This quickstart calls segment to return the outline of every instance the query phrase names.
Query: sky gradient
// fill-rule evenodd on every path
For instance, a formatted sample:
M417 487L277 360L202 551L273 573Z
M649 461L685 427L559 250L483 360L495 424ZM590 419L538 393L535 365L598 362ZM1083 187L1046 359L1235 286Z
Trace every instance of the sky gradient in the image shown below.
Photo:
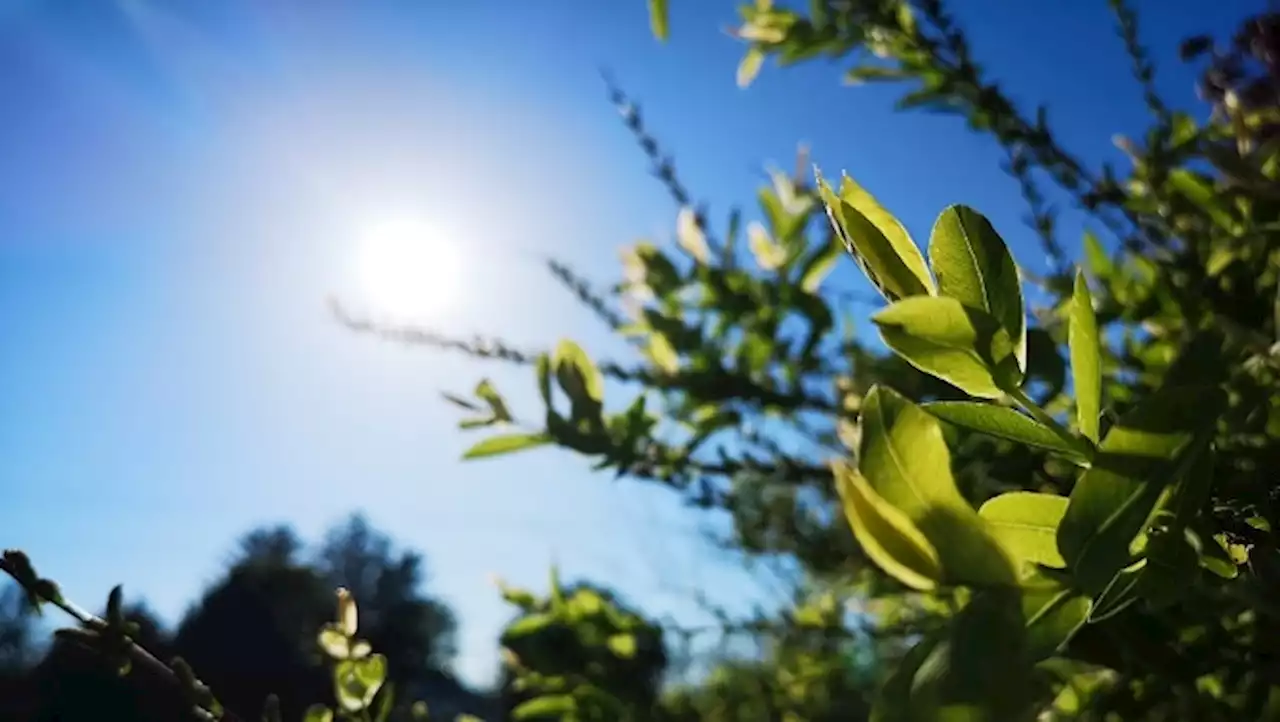
M654 614L689 615L695 587L723 602L746 605L758 596L744 575L698 542L697 523L664 491L592 475L580 460L553 450L467 465L457 460L469 443L438 391L464 391L488 374L519 408L534 403L532 374L353 336L330 317L325 298L363 303L354 268L360 230L389 218L419 216L448 234L460 251L462 292L429 323L459 334L482 331L535 347L569 335L595 353L619 348L542 270L538 257L551 253L606 282L616 279L618 248L643 236L669 242L676 213L606 100L596 69L604 65L645 108L645 118L716 220L735 202L749 210L766 162L789 168L800 140L829 175L848 169L921 238L942 206L960 201L984 211L1010 242L1020 263L1043 268L1013 182L998 169L999 149L952 118L891 111L896 88L841 88L838 68L820 62L781 72L770 65L746 92L732 83L741 48L720 30L734 20L733 2L673 2L671 43L653 41L640 0L521 2L230 0L208 3L149 0L0 0L0 335L0 384L7 402L0 437L0 545L22 547L75 598L92 607L118 582L172 623L221 568L237 536L262 523L289 522L309 539L357 508L401 542L426 553L431 590L451 603L461 618L459 672L471 682L487 683L496 668L496 633L509 614L486 579L490 574L541 587L554 560L568 577L602 580ZM1145 111L1103 2L965 0L954 3L980 57L1021 103L1047 102L1061 141L1092 161L1119 158L1109 138L1144 127ZM1178 106L1193 105L1192 76L1176 62L1177 39L1193 31L1225 32L1262 2L1137 2L1167 96ZM854 263L843 263L836 282L861 285ZM1080 226L1068 224L1064 241L1076 248Z

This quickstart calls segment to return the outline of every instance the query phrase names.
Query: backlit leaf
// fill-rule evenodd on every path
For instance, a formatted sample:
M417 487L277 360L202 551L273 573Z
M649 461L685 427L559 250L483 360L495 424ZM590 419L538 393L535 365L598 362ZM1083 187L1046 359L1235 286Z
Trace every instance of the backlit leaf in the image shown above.
M475 459L511 453L551 443L551 437L544 433L527 433L525 434L514 434L491 437L481 441L466 451L463 455L463 459Z
M1017 558L1051 567L1064 568L1067 564L1057 549L1056 534L1058 526L1068 506L1068 498L1059 495L1019 491L1006 493L989 500L980 507L979 513L997 539Z
M959 426L993 436L1057 452L1077 464L1087 464L1090 452L1083 444L1063 437L1047 426L1009 407L977 402L949 401L926 403L922 407L939 418Z
M1143 559L1119 571L1106 586L1094 603L1088 619L1090 623L1099 623L1119 613L1138 600L1138 583L1147 564L1147 560Z
M648 0L648 5L651 29L654 37L660 41L666 41L669 36L669 10L667 0Z
M1186 387L1158 391L1123 416L1102 441L1091 467L1080 478L1072 492L1068 509L1058 529L1058 547L1084 590L1098 594L1128 562L1130 544L1141 529L1166 486L1175 481L1206 442L1225 402L1225 395L1216 387Z
M958 300L965 305L988 313L1009 333L1020 368L1026 370L1026 321L1018 269L1006 245L987 219L976 211L966 206L956 205L944 210L935 223L929 243L929 260L937 280L939 293Z
M1079 432L1094 443L1098 442L1101 408L1101 380L1100 339L1090 293L1083 272L1077 271L1069 315L1069 344Z
M700 263L704 264L708 262L710 252L704 232L698 223L694 210L686 207L681 209L677 218L677 241L681 247Z
M304 714L304 722L332 722L333 718L333 711L324 705L318 704L309 706Z
M924 535L938 553L946 580L960 584L989 585L1012 584L1015 577L1012 562L1003 548L990 534L977 513L960 494L951 473L950 453L943 438L939 420L890 389L876 386L867 394L862 409L859 469L873 490L890 505L902 512Z
M840 255L840 248L832 238L832 242L827 243L810 257L800 275L800 287L808 293L816 293L824 279L829 275Z
M746 88L751 84L760 71L766 55L760 47L750 46L737 66L736 81L739 88Z
M911 588L922 590L932 589L942 577L942 569L936 551L916 526L900 511L888 503L876 493L858 471L847 466L837 465L834 469L835 478L846 516L859 543L872 561L887 573Z
M1003 388L1021 382L1021 377L1008 333L988 314L965 306L953 298L918 296L898 301L871 317L879 328L885 344L918 369L945 381L974 397L994 399L1004 396Z
M891 302L910 296L935 294L936 290L922 254L901 223L872 196L846 175L842 179L839 195L818 173L817 184L833 229L882 295Z
M566 338L558 344L552 359L552 363L561 386L569 397L576 402L590 402L598 406L603 400L603 377L594 363L581 347Z

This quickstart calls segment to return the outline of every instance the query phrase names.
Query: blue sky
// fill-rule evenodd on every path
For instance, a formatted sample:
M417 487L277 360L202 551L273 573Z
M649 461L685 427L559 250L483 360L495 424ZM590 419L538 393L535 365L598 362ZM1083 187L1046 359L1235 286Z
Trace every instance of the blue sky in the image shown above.
M238 535L259 524L286 520L310 538L354 509L428 557L432 589L453 604L461 616L459 672L485 683L496 669L495 635L509 615L487 581L489 573L540 587L553 560L569 575L608 582L652 613L689 615L694 588L729 604L747 604L760 594L743 573L698 542L698 524L664 491L593 476L579 460L551 450L481 463L457 461L470 442L437 392L468 389L486 373L519 404L532 399L530 374L355 337L332 321L324 301L331 295L358 305L364 292L354 272L362 229L389 219L417 217L442 230L459 251L461 291L431 318L432 326L460 333L484 331L530 346L572 335L594 352L617 348L539 268L538 255L552 253L607 281L616 277L618 247L644 236L669 241L675 212L605 100L596 69L605 64L636 98L689 185L721 218L729 203L750 204L766 161L789 167L800 140L829 174L847 168L922 237L943 205L961 201L987 212L1025 266L1043 267L1012 181L998 171L999 152L953 118L891 112L893 89L840 87L838 69L821 63L781 72L769 66L747 92L732 83L740 47L720 31L735 18L732 2L673 2L672 42L653 42L640 0L525 2L226 0L219 2L1 0L0 49L0 377L6 405L0 429L0 545L22 547L73 596L91 606L119 581L171 622L219 571ZM1047 101L1062 140L1092 160L1117 157L1110 135L1143 128L1145 114L1102 0L1023 3L971 0L955 4L983 60L1023 103ZM1168 96L1181 106L1192 102L1191 78L1175 61L1177 39L1194 30L1224 31L1258 3L1138 2ZM837 272L858 284L853 263Z

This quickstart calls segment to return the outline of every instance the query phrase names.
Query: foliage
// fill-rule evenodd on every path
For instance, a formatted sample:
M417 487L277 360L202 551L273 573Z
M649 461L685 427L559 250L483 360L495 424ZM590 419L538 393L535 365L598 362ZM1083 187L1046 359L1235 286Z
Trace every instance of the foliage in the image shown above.
M797 605L756 626L769 643L754 660L720 659L701 683L657 692L666 652L656 627L593 588L552 589L547 600L507 589L520 614L506 632L516 718L840 720L867 714L871 720L1265 719L1280 716L1276 529L1280 521L1272 476L1280 460L1280 414L1274 391L1280 375L1280 194L1277 15L1250 17L1225 49L1200 36L1183 44L1187 59L1208 58L1200 89L1212 112L1199 116L1173 109L1154 89L1154 62L1141 44L1137 14L1122 0L1108 0L1152 123L1141 140L1118 139L1132 167L1091 166L1057 141L1044 108L1025 114L990 77L942 0L818 0L799 10L758 0L744 7L736 36L747 45L736 80L748 86L771 59L785 66L825 56L847 66L846 81L906 85L898 105L955 115L998 143L1029 207L1029 223L1052 263L1044 275L1018 264L997 229L975 208L943 208L922 248L890 210L850 177L828 180L801 158L794 173L772 170L754 221L733 210L718 229L694 201L627 96L611 87L612 99L678 206L672 247L646 240L626 249L622 281L602 294L558 261L549 270L634 349L634 362L598 361L570 340L547 352L527 352L490 339L460 341L419 329L386 328L347 318L353 328L534 368L542 408L522 416L487 382L449 400L470 414L460 425L486 434L466 455L478 459L547 444L574 451L601 470L666 486L699 508L725 511L735 522L729 544L761 558L784 558L796 569ZM0 563L36 608L52 603L80 623L62 638L86 647L120 673L146 672L201 719L234 719L184 662L164 663L140 646L116 589L102 618L74 606L16 550ZM353 602L343 596L337 621L323 627L319 642L330 659L336 708L313 708L309 720L381 718L392 711L388 664L358 637ZM837 292L829 280L847 251L879 296L872 319L889 354L852 337L850 317L864 299ZM1086 234L1078 265L1062 243L1050 195L1064 199L1103 235ZM869 685L848 649L863 641L886 671ZM671 31L666 2L649 2L652 30L661 39Z

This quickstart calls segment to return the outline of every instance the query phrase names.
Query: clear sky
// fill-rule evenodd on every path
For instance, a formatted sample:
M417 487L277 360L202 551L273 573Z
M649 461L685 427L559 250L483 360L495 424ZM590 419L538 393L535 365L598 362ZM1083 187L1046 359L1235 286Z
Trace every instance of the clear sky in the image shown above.
M781 72L769 66L747 92L732 83L740 47L720 31L734 19L733 2L674 0L671 43L653 42L641 0L444 2L440 0L0 0L0 390L0 545L22 547L74 597L93 607L119 581L171 622L220 570L237 536L258 524L285 521L310 538L354 509L427 557L432 586L461 616L459 671L470 681L486 683L496 667L495 636L508 613L486 580L489 573L540 587L554 558L567 575L605 581L653 613L689 614L692 589L744 605L758 594L742 574L697 543L697 524L666 492L592 475L581 461L554 449L469 465L457 459L470 442L437 392L468 389L486 373L518 404L531 401L532 375L353 336L332 321L324 301L332 294L358 308L371 302L359 265L369 228L410 218L427 223L455 250L457 292L426 314L431 326L460 333L484 331L530 346L573 335L593 352L617 348L539 268L538 254L555 254L608 282L616 277L618 247L642 236L669 241L675 212L605 100L596 69L605 64L635 97L691 187L721 218L729 203L750 203L766 161L789 168L800 140L829 174L847 168L922 237L943 205L963 201L988 213L1026 266L1043 267L1012 181L997 170L998 150L951 118L892 112L893 89L839 87L837 69L820 63ZM1145 114L1103 0L955 1L981 57L1024 103L1048 101L1062 140L1091 159L1116 158L1110 136L1143 127ZM1149 0L1137 3L1171 99L1191 103L1191 78L1175 61L1177 39L1194 30L1223 31L1262 2ZM859 284L851 262L837 272Z

